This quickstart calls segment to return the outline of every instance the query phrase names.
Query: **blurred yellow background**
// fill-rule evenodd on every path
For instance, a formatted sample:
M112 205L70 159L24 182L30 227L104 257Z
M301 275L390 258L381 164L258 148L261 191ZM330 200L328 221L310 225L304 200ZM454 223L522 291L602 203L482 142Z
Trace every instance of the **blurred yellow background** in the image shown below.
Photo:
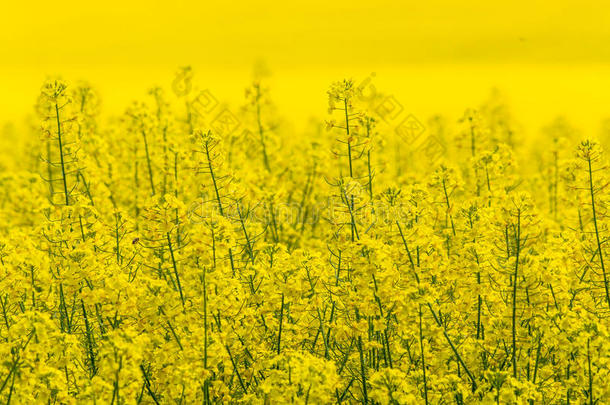
M478 106L495 86L504 93L518 119L533 132L561 113L589 135L598 135L601 120L610 116L610 5L601 1L457 1L266 1L109 1L103 2L62 1L4 2L0 26L0 122L19 121L31 110L43 79L58 75L70 81L85 79L100 91L106 113L121 113L131 100L141 97L151 85L170 87L177 66L193 65L198 85L209 88L217 98L238 104L256 66L263 64L272 72L272 94L281 114L301 125L312 115L324 117L328 83L345 77L362 78L375 71L376 87L395 96L411 114L424 118L438 111L456 119L465 108Z

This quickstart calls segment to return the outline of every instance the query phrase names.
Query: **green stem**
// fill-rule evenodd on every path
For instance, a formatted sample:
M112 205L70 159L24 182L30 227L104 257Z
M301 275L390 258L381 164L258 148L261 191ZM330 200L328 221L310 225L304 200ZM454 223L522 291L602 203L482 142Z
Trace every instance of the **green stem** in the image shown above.
M280 354L281 346L282 326L283 322L284 306L284 300L285 298L283 293L282 292L281 300L281 304L279 322L279 326L277 342L277 352L278 356Z
M155 195L155 189L153 175L152 167L148 144L146 133L145 131L142 131L142 135L144 140L145 151L148 169L149 174L149 178L152 192L152 195Z
M598 227L594 194L594 189L592 175L592 168L591 159L590 156L587 160L588 164L589 182L591 201L593 219L596 237L597 245L603 277L604 286L606 299L609 309L610 307L610 293L606 270L604 263L604 257Z
M588 371L588 375L589 397L589 405L593 405L594 404L593 395L593 379L591 367L590 345L590 337L587 341L587 353Z
M270 168L268 156L266 148L263 125L262 126L261 113L260 101L261 95L260 86L256 84L256 108L257 122L263 155L263 159L266 170L270 172Z
M67 178L65 168L64 156L63 149L62 134L60 117L58 104L55 103L56 116L58 136L58 141L60 158L60 162L62 174L64 192L65 196L65 204L66 206L70 205L69 200L69 196L67 182Z
M518 210L516 238L516 255L515 268L513 278L512 308L512 359L513 377L517 379L517 346L516 337L517 321L516 317L517 313L517 299L518 277L519 261L520 257L521 243L520 232L521 234L520 224L521 214Z
M170 235L168 232L166 235L171 258L172 262L173 269L175 274L181 300L183 306L184 308L185 302L179 274L176 263L173 249L171 241Z
M358 336L358 346L360 361L360 367L362 383L363 400L363 404L367 405L368 401L367 387L366 374L365 361L364 357L362 340L361 336Z
M425 404L428 405L429 401L428 400L428 393L426 373L426 369L424 351L423 335L422 320L422 316L421 305L420 303L419 314L419 332L420 344L422 364L423 379L424 385L424 394Z

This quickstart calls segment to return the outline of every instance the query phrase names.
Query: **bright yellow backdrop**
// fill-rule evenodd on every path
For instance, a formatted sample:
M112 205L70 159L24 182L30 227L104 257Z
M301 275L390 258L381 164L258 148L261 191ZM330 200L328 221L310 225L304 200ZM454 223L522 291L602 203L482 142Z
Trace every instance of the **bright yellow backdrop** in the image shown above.
M377 87L393 94L407 109L420 118L439 111L457 117L464 108L478 105L495 85L505 93L519 119L534 131L558 114L564 114L585 131L597 135L600 121L610 115L610 4L600 1L425 1L230 1L110 1L102 2L65 1L3 2L0 24L0 122L21 120L31 109L42 81L49 75L59 75L69 80L86 79L101 91L106 112L118 112L154 84L169 86L177 66L192 64L199 85L210 88L218 98L238 103L255 67L263 61L273 73L273 96L283 114L301 124L311 115L324 116L327 83L345 77L361 78L375 71Z

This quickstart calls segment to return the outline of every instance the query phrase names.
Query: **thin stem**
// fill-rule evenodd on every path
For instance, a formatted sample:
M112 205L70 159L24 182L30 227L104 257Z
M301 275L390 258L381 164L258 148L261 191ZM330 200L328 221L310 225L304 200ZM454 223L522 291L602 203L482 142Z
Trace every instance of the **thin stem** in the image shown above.
M266 146L261 116L261 108L260 104L261 94L260 85L255 85L256 93L255 99L256 101L256 109L257 123L260 139L262 149L264 165L267 171L270 171L270 167L269 162Z
M593 395L593 379L591 367L590 343L590 338L588 339L587 340L587 353L588 371L588 375L589 397L589 405L593 405L594 404Z
M420 303L419 312L419 335L421 355L422 365L423 378L424 388L424 394L425 404L428 405L429 401L428 400L428 393L426 373L425 357L424 352L423 332L422 321L422 316L421 305Z
M65 197L65 204L66 206L70 205L69 200L69 196L67 182L67 177L65 168L63 148L62 137L61 123L60 118L59 108L57 103L55 103L56 116L58 136L58 141L60 158L60 162L62 174L63 185Z
M517 299L518 277L519 264L521 245L520 233L521 233L520 223L521 215L520 211L518 211L516 241L516 258L513 279L512 308L512 357L513 377L517 379L517 349L516 336L517 322L516 318L517 310Z
M152 167L148 144L146 133L145 131L142 131L142 135L144 140L145 151L149 176L150 183L152 192L152 195L155 195L155 189L153 175Z
M281 298L281 303L279 321L279 326L277 342L277 352L278 356L280 354L281 346L282 329L284 310L284 300L285 298L283 292Z
M604 262L604 256L598 228L594 192L591 158L588 156L587 163L588 161L589 184L591 200L592 212L595 231L598 251L599 255L603 278L606 300L609 308L610 308L610 292L608 282L607 275Z
M181 301L184 308L185 302L179 274L174 254L173 247L171 241L170 234L168 233L166 234L167 238L168 246L170 253L173 268L175 276L176 276L177 285L179 290Z

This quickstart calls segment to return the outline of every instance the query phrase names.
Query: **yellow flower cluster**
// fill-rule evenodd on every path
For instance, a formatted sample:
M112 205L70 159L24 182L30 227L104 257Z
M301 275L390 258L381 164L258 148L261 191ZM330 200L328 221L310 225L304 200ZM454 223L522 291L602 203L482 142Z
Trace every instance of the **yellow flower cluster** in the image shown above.
M192 70L182 70L170 96L158 87L116 119L101 119L98 94L86 84L73 85L57 80L43 84L34 135L22 137L24 152L3 156L0 183L0 402L53 404L332 403L393 404L610 404L610 227L610 179L601 144L588 140L580 142L563 121L553 125L529 144L505 106L471 109L456 123L434 116L420 135L418 121L396 128L352 80L337 82L329 90L329 116L298 134L280 120L266 84L257 81L247 90L243 109L208 114L192 85Z

